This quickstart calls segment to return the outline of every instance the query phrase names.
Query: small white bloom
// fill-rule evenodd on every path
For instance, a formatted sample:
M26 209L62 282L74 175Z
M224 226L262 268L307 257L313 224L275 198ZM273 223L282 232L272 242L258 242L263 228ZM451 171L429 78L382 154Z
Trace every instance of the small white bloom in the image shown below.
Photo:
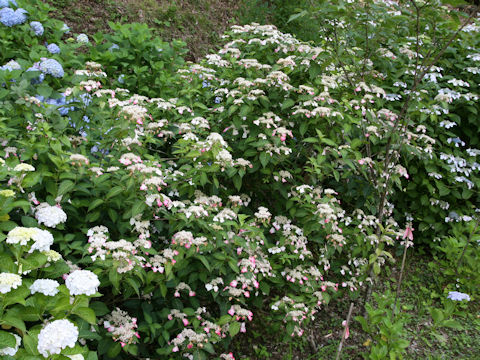
M94 295L97 291L100 284L97 275L90 271L86 270L75 270L68 276L65 283L70 292L71 295L79 295L84 294L89 296Z
M0 273L0 293L4 294L9 292L13 289L15 289L21 285L22 283L22 279L20 275L5 272L1 272L3 273Z
M67 347L73 348L78 338L79 332L76 326L68 320L64 319L60 320L56 320L46 325L40 332L38 336L38 343L37 350L46 358L54 354L60 354L61 351Z
M60 285L56 280L48 279L38 279L30 286L30 290L32 295L38 292L43 294L47 296L54 296L59 292L58 287Z
M79 34L76 39L78 43L88 44L89 42L88 36L87 35L82 33L83 34Z
M67 218L66 214L60 207L56 206L51 206L47 203L42 203L37 206L35 212L35 216L39 224L43 224L48 227L55 228L58 224L66 222Z

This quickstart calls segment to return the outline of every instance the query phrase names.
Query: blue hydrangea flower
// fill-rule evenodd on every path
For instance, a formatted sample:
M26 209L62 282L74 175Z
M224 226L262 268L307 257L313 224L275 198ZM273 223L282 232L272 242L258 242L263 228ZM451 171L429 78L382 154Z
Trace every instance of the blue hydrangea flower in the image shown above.
M216 104L220 103L222 100L222 98L217 96L216 98L215 96L215 100L214 100Z
M52 54L57 54L61 52L61 51L58 45L52 43L47 46L47 50Z
M21 70L21 65L17 62L13 60L10 61L4 65L0 67L0 70L8 71L17 70Z
M16 10L7 7L3 7L5 8L0 9L0 22L4 25L10 27L24 23L27 19L27 17L25 14L28 12L25 10L20 8Z
M87 44L89 43L89 40L87 35L82 33L83 34L79 34L76 39L78 41L76 42Z
M26 70L28 72L35 71L40 73L38 77L31 80L31 84L34 85L42 83L44 80L45 76L41 71L39 67L39 63L35 63L34 65Z
M115 44L112 44L110 48L108 49L111 53L114 49L115 50L119 49L119 46L118 45L114 43Z
M70 27L66 24L64 23L61 29L61 31L66 32L64 33L69 33L70 31Z
M80 95L80 98L84 105L88 107L90 104L92 100L92 96L89 94L85 93Z
M125 75L123 74L122 74L118 77L117 81L122 84L124 84L125 81L124 80Z
M447 298L452 300L455 301L461 301L465 300L470 301L470 296L467 294L456 291L450 291L447 297Z
M51 59L45 59L40 62L40 63L39 67L42 72L46 74L49 74L57 78L60 78L64 76L64 71L62 66L57 60Z
M15 0L0 0L0 8L8 7L12 5L16 7L18 7L18 6Z
M32 31L34 32L36 36L42 36L44 32L44 28L42 24L40 22L36 21L32 21L31 23L30 21L30 26Z

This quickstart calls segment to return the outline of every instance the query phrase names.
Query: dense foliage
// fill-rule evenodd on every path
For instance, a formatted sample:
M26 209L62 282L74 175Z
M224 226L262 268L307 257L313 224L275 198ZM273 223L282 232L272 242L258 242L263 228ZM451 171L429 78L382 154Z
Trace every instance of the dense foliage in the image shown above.
M68 26L49 18L47 5L0 0L0 64L1 188L0 335L0 352L8 358L29 359L217 358L234 359L228 348L234 335L248 331L250 321L261 311L285 338L300 336L322 306L342 296L358 297L398 249L412 245L414 227L424 243L447 254L441 258L449 268L460 257L463 279L477 279L474 240L479 165L476 134L470 130L478 111L479 46L478 25L463 26L449 10L413 1L408 7L391 2L330 3L318 10L325 17L319 42L312 46L269 25L234 26L225 35L224 47L195 64L183 62L183 43L163 43L144 24L112 25L113 34L69 37ZM408 344L398 336L402 321L389 327L392 342L380 337L370 357L399 356ZM463 290L474 296L478 289L451 273L444 291ZM376 295L377 303L385 308L365 328L374 334L383 314L392 314L390 301ZM465 238L455 237L463 232L464 222L471 228Z

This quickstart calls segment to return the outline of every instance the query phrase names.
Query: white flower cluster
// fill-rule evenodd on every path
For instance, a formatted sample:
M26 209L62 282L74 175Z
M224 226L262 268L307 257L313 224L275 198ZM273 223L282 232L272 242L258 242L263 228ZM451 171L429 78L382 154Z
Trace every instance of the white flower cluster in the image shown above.
M41 251L49 251L52 244L54 240L52 235L46 230L42 230L38 228L34 228L16 227L10 231L7 235L6 243L11 244L25 246L31 240L35 241L28 252L31 253L36 250Z
M263 207L259 207L258 210L259 211L255 213L255 217L259 220L264 221L269 221L272 215L268 210L267 208Z
M61 351L67 347L73 348L78 338L79 332L76 326L68 320L64 319L60 320L56 320L46 325L40 332L38 336L38 343L37 350L46 358L54 354L60 354Z
M22 279L20 275L5 272L1 272L3 273L0 273L0 293L4 294L9 292L13 289L15 289L20 286L21 286L22 282Z
M31 165L24 163L19 163L21 164L18 164L14 167L14 171L21 172L30 172L35 171L35 168Z
M65 282L66 285L69 290L71 295L81 295L83 294L88 296L93 295L97 292L100 282L97 276L93 272L86 270L75 270L68 276Z
M47 296L54 296L59 292L58 287L60 285L56 280L48 279L38 279L30 286L30 290L32 295L38 292L43 294Z
M55 228L58 224L66 222L67 218L66 214L60 207L56 206L51 206L47 203L42 203L38 205L35 211L35 216L39 224L43 224L48 227Z

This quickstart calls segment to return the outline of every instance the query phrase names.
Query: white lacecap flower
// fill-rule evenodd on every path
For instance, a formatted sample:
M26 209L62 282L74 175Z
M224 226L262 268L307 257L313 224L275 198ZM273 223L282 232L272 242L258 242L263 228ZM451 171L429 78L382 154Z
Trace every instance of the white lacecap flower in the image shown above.
M88 296L93 295L97 292L100 283L97 276L93 272L86 270L75 270L68 276L65 282L66 285L69 290L71 295L81 295L83 294Z
M14 171L23 172L28 172L35 171L35 168L32 166L28 164L24 163L19 163L21 164L17 164L14 168Z
M8 347L1 349L0 350L0 354L1 356L5 356L9 355L10 356L14 356L18 350L20 345L21 345L21 337L16 334L11 334L15 337L16 343L16 344L14 348Z
M73 348L78 338L79 332L76 326L68 320L64 319L60 320L56 320L46 325L40 332L38 336L38 343L37 350L46 358L54 354L60 354L61 351L67 347Z
M35 216L39 224L44 224L45 226L53 228L57 226L58 224L63 223L67 220L67 216L65 212L61 208L57 206L51 206L47 203L42 203L38 205L35 211Z
M18 287L22 285L22 279L20 275L5 272L1 272L3 273L0 273L0 293L5 294Z
M38 279L30 286L30 290L32 295L38 292L43 294L47 296L54 296L59 292L58 287L60 285L56 280L48 279Z

